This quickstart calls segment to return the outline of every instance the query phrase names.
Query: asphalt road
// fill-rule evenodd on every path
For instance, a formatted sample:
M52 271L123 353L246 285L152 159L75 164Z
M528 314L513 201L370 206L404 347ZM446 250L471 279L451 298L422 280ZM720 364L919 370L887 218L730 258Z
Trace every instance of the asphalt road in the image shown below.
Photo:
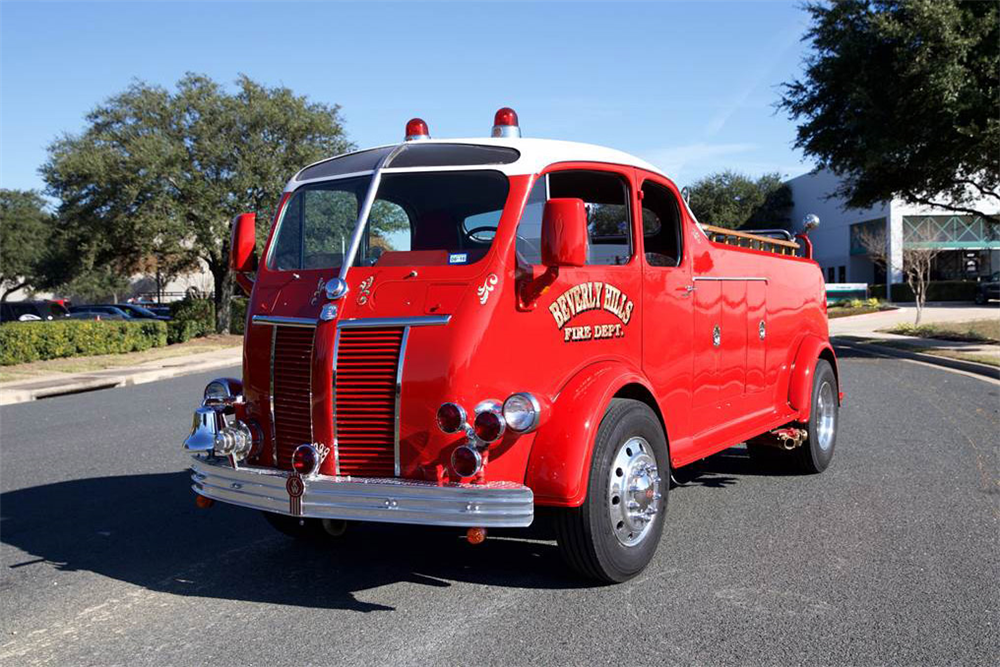
M1000 654L998 488L1000 386L902 360L841 357L847 399L833 466L820 476L784 476L752 464L738 448L704 461L688 484L671 491L666 534L648 571L624 585L596 588L569 575L551 541L496 537L475 548L460 542L452 531L370 526L352 531L340 547L299 545L277 534L252 511L217 505L209 511L195 509L179 446L207 374L0 408L0 610L0 665L94 665L519 664L995 664Z

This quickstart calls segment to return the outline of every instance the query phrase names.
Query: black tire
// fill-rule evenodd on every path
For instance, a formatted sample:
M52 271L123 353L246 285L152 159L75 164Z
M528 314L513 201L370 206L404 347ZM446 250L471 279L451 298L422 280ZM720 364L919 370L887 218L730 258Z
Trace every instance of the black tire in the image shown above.
M798 472L809 474L820 473L828 467L832 459L836 443L837 428L839 424L839 389L836 376L830 363L823 359L819 359L815 368L810 415L808 426L808 437L805 443L791 452L794 465ZM827 435L824 431L824 414L829 414L832 421L832 428ZM829 392L821 403L821 394L825 393L824 386L829 386Z
M347 526L347 522L333 521L328 521L312 518L299 518L270 512L262 511L265 520L277 531L293 539L316 543L327 543L342 540Z
M583 576L607 583L616 583L628 580L643 570L653 557L661 537L666 512L670 470L667 446L662 427L654 412L644 403L628 399L613 399L602 420L596 435L585 500L579 508L564 508L555 513L554 524L559 549L569 566ZM642 452L655 460L656 472L636 478L644 483L658 476L653 492L642 496L643 502L649 502L645 509L655 512L640 532L625 537L639 540L630 546L620 540L611 516L612 501L626 502L625 494L613 495L611 488L612 465L634 438L642 438L641 448L648 444L651 452ZM642 470L640 462L625 475L620 475L623 483L631 478L633 470ZM618 531L628 532L629 527L618 521Z

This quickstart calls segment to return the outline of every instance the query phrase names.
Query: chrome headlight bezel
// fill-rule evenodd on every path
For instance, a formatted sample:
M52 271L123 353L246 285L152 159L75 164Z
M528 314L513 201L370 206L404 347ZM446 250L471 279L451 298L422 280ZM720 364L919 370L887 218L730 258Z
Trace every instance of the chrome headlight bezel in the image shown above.
M516 392L508 397L504 402L502 409L503 418L507 425L514 431L518 433L529 433L537 429L540 423L542 407L540 401L532 394L528 392ZM527 422L518 415L528 415Z
M232 407L234 404L242 401L243 387L242 381L234 378L217 378L208 383L204 389L203 396L202 406L206 407L221 408Z

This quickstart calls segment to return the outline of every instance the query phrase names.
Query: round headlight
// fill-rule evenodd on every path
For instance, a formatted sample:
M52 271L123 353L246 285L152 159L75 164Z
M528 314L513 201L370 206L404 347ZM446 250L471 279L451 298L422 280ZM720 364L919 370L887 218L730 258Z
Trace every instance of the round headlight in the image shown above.
M538 426L540 418L540 404L532 394L524 392L514 394L507 398L503 405L503 417L509 427L515 431L522 433L530 432Z

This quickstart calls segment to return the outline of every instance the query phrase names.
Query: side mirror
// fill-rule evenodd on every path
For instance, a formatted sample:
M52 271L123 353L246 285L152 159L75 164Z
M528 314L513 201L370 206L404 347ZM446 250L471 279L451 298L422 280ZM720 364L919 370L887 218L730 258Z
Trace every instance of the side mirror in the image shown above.
M587 214L583 200L576 198L557 198L548 200L544 207L541 231L541 260L543 265L550 267L566 266L573 267L586 265L588 244Z
M233 221L232 226L229 263L232 270L238 273L252 273L255 269L255 213L244 213L235 217Z
M255 238L256 234L256 217L254 213L244 213L235 217L232 224L229 264L231 269L235 272L236 281L244 292L249 295L253 286L253 279L250 274L256 270Z
M807 214L803 219L802 223L803 233L807 234L811 231L819 226L820 220L818 216L814 214Z

